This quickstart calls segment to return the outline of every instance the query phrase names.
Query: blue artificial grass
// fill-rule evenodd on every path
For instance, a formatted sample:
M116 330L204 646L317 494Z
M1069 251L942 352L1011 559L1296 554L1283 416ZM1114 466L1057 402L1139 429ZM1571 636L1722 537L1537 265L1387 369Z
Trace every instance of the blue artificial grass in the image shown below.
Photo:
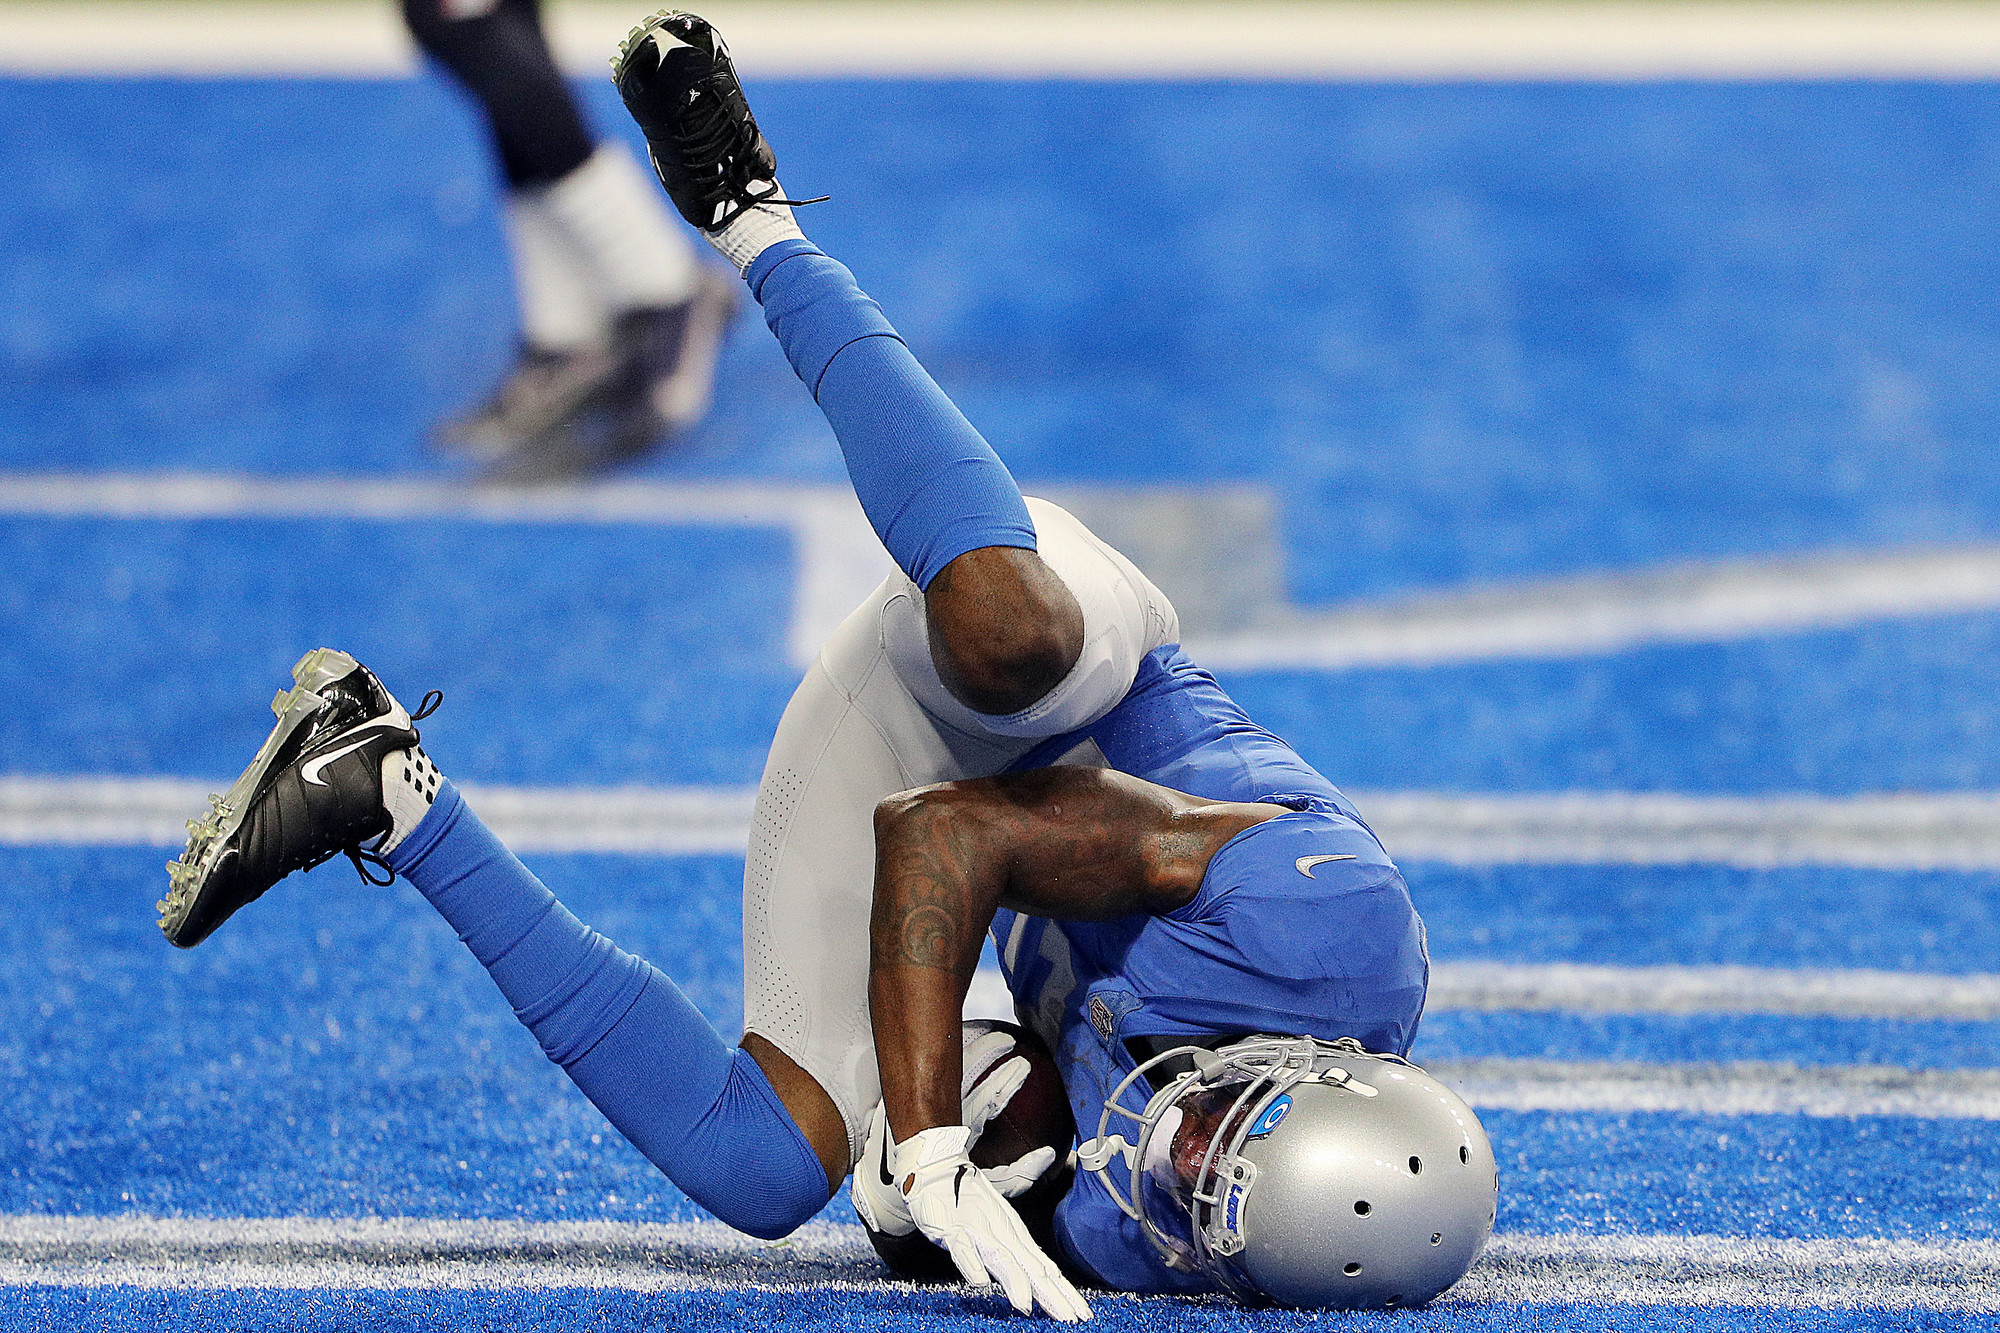
M0 688L17 702L15 722L0 731L0 771L183 775L228 780L248 762L271 724L264 706L302 652L326 644L355 653L413 708L426 689L442 689L447 703L423 728L432 749L455 777L507 783L755 783L766 743L797 677L784 659L793 563L790 539L775 528L265 520L184 522L0 519L0 637Z
M1763 635L1734 642L1660 646L1574 658L1338 671L1225 671L1220 678L1254 718L1289 739L1337 782L1360 789L1688 791L1729 793L1808 792L1834 795L1903 790L1982 790L2000 786L2000 640L2000 617L1984 613L1882 621L1836 631Z
M19 772L153 773L227 779L247 761L268 726L262 708L300 652L326 643L356 652L412 703L428 687L445 690L448 705L425 728L445 769L460 779L513 783L752 784L797 671L785 660L798 555L780 528L242 519L185 521L0 518L0 640L0 687L17 705L0 738L0 769ZM1436 668L1223 673L1247 710L1352 789L1524 790L1601 789L1736 793L1990 789L2000 780L2000 616L1981 613L1544 662L1495 662Z
M1521 865L1461 867L1418 862L1403 866L1418 908L1426 917L1434 956L1639 965L1715 963L1797 967L1839 967L1960 973L2000 971L2000 877L1993 873L1919 872L1830 867L1747 870L1714 865L1668 866Z
M547 1330L551 1333L669 1328L676 1333L759 1327L847 1332L855 1329L947 1333L984 1328L1048 1327L1013 1314L998 1295L968 1296L946 1291L739 1291L672 1293L605 1291L165 1291L108 1287L0 1289L0 1321L23 1327L104 1325L129 1330L202 1328L208 1333L260 1330L365 1330L370 1333L411 1333L443 1327L468 1330ZM1561 1304L1444 1305L1425 1310L1343 1314L1241 1309L1217 1302L1098 1300L1091 1327L1109 1330L1280 1330L1329 1327L1479 1333L1565 1333L1582 1327L1612 1333L1698 1333L1751 1327L1781 1333L1852 1329L1897 1333L1975 1328L1977 1316L1925 1311L1744 1309L1661 1306L1621 1307Z
M1489 1109L1480 1116L1493 1140L1502 1178L1497 1230L1555 1235L1600 1234L1724 1235L1774 1238L1887 1237L1939 1241L2000 1236L2000 1167L1994 1122L1875 1117L1518 1112Z
M142 850L0 849L0 893L19 925L0 953L0 1062L19 1139L0 1173L0 1212L676 1219L701 1215L614 1132L544 1058L451 931L408 888L370 889L339 862L282 884L193 952L175 952L159 938L148 910L163 881L157 852ZM1500 1226L1512 1231L1941 1237L2000 1234L2000 1174L1989 1121L1488 1112L1504 1180ZM737 1031L741 1010L737 859L539 855L533 865L581 916L674 977L726 1035ZM1470 1041L1490 1015L1443 1020L1457 1056L1518 1053L1506 1040ZM1569 1058L1730 1059L1698 1049L1610 1051L1578 1043ZM1838 1059L1843 1052L1812 1046L1813 1024L1799 1021L1798 1061ZM1781 1058L1782 1020L1760 1019L1764 1057ZM1867 896L1850 892L1853 924L1872 909ZM1539 904L1524 894L1516 921L1528 923ZM852 1221L844 1194L824 1215ZM1704 1020L1726 1034L1733 1020Z
M837 196L806 215L1027 482L1261 482L1281 496L1286 588L1300 604L1717 557L1993 540L2000 531L2000 319L1990 221L2000 205L2000 84L1369 85L811 81L751 86L792 185ZM424 440L431 421L481 396L508 362L515 332L491 164L464 102L425 80L0 79L0 469L458 475ZM171 952L150 923L162 851L0 849L0 1072L13 1148L0 1156L0 1213L670 1219L697 1215L550 1067L449 932L407 888L368 889L334 866L281 886L193 954ZM795 673L782 656L797 555L775 531L299 521L147 522L0 519L0 773L230 777L250 755L292 658L323 642L357 650L406 695L447 691L426 742L455 777L529 783L751 783ZM1578 659L1409 670L1237 673L1227 682L1257 716L1353 788L1838 793L1996 788L1997 616L1970 615ZM1990 1121L1491 1112L1508 1231L1955 1239L2000 1235L2000 1182ZM1994 875L1607 867L1469 868L1406 866L1439 958L2000 971ZM962 1328L1014 1320L996 1296L936 1292L218 1292L0 1286L0 1326L153 1328ZM1709 1015L1433 1014L1418 1055L1993 1066L1995 1024ZM543 856L533 864L581 914L670 972L726 1033L741 1017L737 858ZM1473 1329L1958 1329L1967 1316L1910 1312L1489 1304L1346 1318L1105 1299L1104 1327L1279 1328L1318 1324ZM728 348L712 417L637 472L662 478L838 481L839 457L809 400L748 311ZM601 80L585 93L602 124L630 135Z
M1290 587L1308 604L1423 587L1736 554L1979 539L2000 533L2000 312L1974 294L2000 279L1986 221L2000 208L2000 88L1988 83L1309 85L1304 84L760 81L750 91L790 178L836 199L806 216L814 235L849 262L1023 478L1271 481L1287 503ZM432 418L483 393L507 359L512 324L491 167L469 110L433 80L0 80L0 356L12 390L0 404L0 462L9 467L205 467L273 472L438 471L419 441ZM684 475L839 476L824 424L747 316L712 420L659 468ZM630 133L608 87L593 79L585 92L608 131Z

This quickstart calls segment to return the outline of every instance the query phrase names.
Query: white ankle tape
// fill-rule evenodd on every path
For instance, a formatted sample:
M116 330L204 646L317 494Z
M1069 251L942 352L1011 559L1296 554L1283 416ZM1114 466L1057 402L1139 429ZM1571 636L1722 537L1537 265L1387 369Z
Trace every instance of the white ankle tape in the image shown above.
M795 222L791 207L781 205L756 205L719 230L702 232L711 245L743 274L762 251L782 240L806 238ZM775 191L781 198L784 191L780 188Z
M414 830L428 812L436 797L441 779L439 771L419 746L385 755L381 769L382 800L391 821L390 828L373 850L379 855L388 853Z

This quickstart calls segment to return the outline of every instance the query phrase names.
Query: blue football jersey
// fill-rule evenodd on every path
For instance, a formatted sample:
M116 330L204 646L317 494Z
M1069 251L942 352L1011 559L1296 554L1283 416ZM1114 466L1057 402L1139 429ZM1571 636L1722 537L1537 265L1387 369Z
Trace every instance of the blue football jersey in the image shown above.
M1090 727L1043 743L1015 766L1017 770L1082 759L1210 800L1279 803L1289 812L1238 834L1213 856L1195 899L1172 913L1098 922L1057 922L1001 910L991 929L1020 1016L1054 1051L1081 1134L1092 1136L1107 1098L1138 1061L1128 1043L1138 1038L1195 1038L1255 1033L1357 1038L1367 1049L1404 1054L1422 1013L1429 972L1423 929L1396 866L1344 796L1279 738L1254 724L1207 673L1170 645L1147 656L1122 703ZM1057 1233L1071 1260L1112 1288L1142 1292L1193 1292L1213 1289L1208 1278L1171 1271L1094 1175L1081 1172L1057 1213ZM1123 1102L1136 1113L1151 1094L1142 1079Z

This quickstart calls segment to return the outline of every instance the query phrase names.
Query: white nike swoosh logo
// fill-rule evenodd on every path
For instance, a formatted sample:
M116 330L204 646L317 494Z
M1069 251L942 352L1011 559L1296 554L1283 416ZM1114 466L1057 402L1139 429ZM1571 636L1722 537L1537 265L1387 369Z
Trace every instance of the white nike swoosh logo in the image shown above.
M1358 859L1355 854L1343 854L1339 855L1324 855L1298 857L1295 864L1300 873L1313 879L1312 868L1322 863Z
M307 783L315 785L328 785L320 776L321 771L330 763L366 745L376 737L372 735L363 735L361 739L353 741L337 750L315 758L301 767L301 777ZM366 729L372 732L379 732L398 729L392 724L387 725L377 724Z

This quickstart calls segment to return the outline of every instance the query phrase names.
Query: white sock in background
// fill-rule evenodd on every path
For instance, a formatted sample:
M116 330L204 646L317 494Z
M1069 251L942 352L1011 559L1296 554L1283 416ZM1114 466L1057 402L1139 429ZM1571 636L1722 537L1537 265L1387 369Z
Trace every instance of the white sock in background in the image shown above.
M505 212L523 339L534 350L558 353L573 352L604 341L613 314L589 263L563 227L550 213L542 190L511 193Z
M611 311L679 304L694 295L699 277L697 258L681 224L651 176L621 143L604 143L584 164L540 192L540 200L584 261Z

